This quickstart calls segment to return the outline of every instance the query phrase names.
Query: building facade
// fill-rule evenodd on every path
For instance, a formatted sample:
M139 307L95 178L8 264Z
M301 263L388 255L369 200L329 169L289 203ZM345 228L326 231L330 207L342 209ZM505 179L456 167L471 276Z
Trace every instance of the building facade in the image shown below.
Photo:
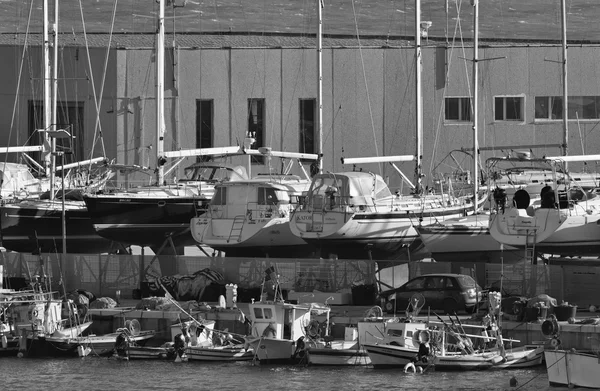
M169 36L165 68L165 150L240 145L250 131L257 140L255 147L267 146L280 151L318 153L319 138L323 146L323 169L329 171L352 170L342 166L341 157L415 154L416 131L415 52L412 40L341 37L324 39L322 75L323 95L323 121L321 134L317 125L317 56L314 36L188 35ZM87 38L61 35L58 59L58 122L70 125L76 137L73 147L77 160L104 155L119 163L156 167L156 62L153 35L97 35ZM480 45L478 141L481 147L536 145L546 146L533 151L537 155L560 155L564 134L562 115L563 93L561 44L529 43ZM472 47L458 47L427 41L422 48L423 154L423 185L431 185L436 172L447 172L457 168L443 159L450 151L473 146L472 81ZM26 46L22 35L1 35L0 145L37 144L43 86L41 37L32 34ZM600 139L596 131L600 117L600 66L595 60L600 54L600 47L591 45L570 45L568 51L568 154L597 153ZM391 187L407 190L391 167L372 165L362 168L388 176ZM402 163L398 166L412 179L414 172L413 163ZM189 157L176 175L183 176L183 168L197 160ZM458 163L465 170L473 163L467 157ZM482 160L493 152L481 152ZM244 158L238 156L232 162L241 163ZM493 154L508 153L510 147ZM132 184L140 178L127 178Z

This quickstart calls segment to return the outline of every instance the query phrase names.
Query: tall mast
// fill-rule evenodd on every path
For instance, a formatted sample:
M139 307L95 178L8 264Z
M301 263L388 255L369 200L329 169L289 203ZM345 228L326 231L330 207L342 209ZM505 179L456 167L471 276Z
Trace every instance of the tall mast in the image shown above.
M476 212L478 206L479 176L479 168L478 164L479 158L478 131L478 94L479 96L478 89L478 39L479 35L478 18L479 13L478 8L478 0L471 0L473 7L474 23L473 58L472 82L473 86L473 101L472 105L473 109L473 114L472 124L473 132L473 186L474 212Z
M322 83L323 79L322 74L322 11L324 7L324 3L323 0L318 0L318 23L317 46L317 70L318 74L317 97L317 104L318 108L317 117L318 145L318 161L317 159L319 173L322 172L323 165L322 161L323 149L322 137L323 131L323 115L322 92Z
M422 137L423 129L422 118L423 114L422 101L422 94L421 77L422 73L421 38L421 7L420 0L416 0L415 11L415 60L416 92L416 148L415 187L415 193L420 194L422 187L421 181L422 177L422 164L423 146Z
M561 0L561 17L562 39L562 57L563 67L562 71L563 75L563 126L564 130L563 137L563 155L566 156L568 155L568 94L567 71L567 45L566 22L566 9L565 0ZM566 162L565 164L565 170L566 168Z
M164 136L165 132L164 109L164 33L165 35L164 27L165 9L164 0L159 0L159 10L156 45L156 115L157 137L157 183L160 187L164 182Z
M50 52L49 29L49 7L48 0L44 0L43 7L43 76L44 85L43 108L43 129L48 130L52 120L51 86L51 65ZM45 174L46 176L51 178L51 184L52 182L53 171L51 168L51 152L50 139L47 132L43 132L43 155Z

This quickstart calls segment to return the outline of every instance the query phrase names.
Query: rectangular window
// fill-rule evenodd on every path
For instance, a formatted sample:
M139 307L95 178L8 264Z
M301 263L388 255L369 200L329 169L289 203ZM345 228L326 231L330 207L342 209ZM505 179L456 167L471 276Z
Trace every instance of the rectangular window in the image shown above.
M471 122L472 118L472 113L471 98L467 97L446 97L445 100L445 120L448 121L467 122Z
M316 99L300 99L299 132L300 141L299 150L300 153L308 153L312 154L317 153L315 147L316 117Z
M568 120L575 120L580 119L587 120L595 120L600 119L600 96L568 96ZM550 120L563 120L563 98L557 96L551 97L547 96L535 97L535 119Z
M257 149L260 147L264 146L265 116L265 100L261 98L252 98L248 100L248 131L256 140L251 149ZM263 158L258 156L252 156L252 162L254 163L263 164Z
M196 148L210 148L214 146L213 141L214 128L213 125L214 111L213 100L196 100ZM196 161L206 161L207 157L198 156Z
M558 120L562 119L563 105L563 101L562 97L554 96L549 96L545 97L535 97L535 119L539 119Z
M264 317L263 318L262 308L254 308L254 315L256 319L263 319Z
M60 101L57 105L57 123L52 125L56 125L56 129L63 129L73 136L73 138L68 138L56 139L56 150L59 151L69 152L64 157L64 163L66 164L98 156L85 155L84 144L85 139L83 130L84 118L84 103L73 101ZM43 128L43 102L30 100L28 104L29 141L28 145L41 145L43 141L43 135L36 130ZM40 163L42 158L40 153L33 153L29 155ZM57 160L56 165L63 164Z
M495 121L524 121L523 111L524 99L523 97L508 96L504 97L495 97Z
M227 203L227 188L223 186L216 186L215 188L215 192L211 201L211 205L226 205Z

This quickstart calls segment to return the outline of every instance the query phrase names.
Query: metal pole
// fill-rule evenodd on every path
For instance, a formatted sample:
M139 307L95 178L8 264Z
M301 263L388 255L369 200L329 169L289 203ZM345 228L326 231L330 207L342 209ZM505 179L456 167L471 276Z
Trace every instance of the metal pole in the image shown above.
M479 13L478 0L472 0L473 7L474 21L473 60L472 80L473 88L473 126L472 124L473 132L473 186L474 212L477 213L478 203L479 179L479 168L478 164L479 158L478 129L478 67L478 38L479 34L478 19Z
M567 45L566 22L566 9L565 0L561 0L561 17L562 39L563 80L563 126L564 130L563 139L563 156L568 156L568 100L567 53ZM567 169L567 164L565 161L565 172Z
M416 97L416 153L415 182L415 193L420 194L422 187L421 178L422 180L422 162L423 148L422 137L423 129L422 118L423 114L422 99L422 87L421 82L422 72L421 33L421 5L420 0L416 0L415 11L415 73L416 79L415 83L416 87L415 93Z
M323 86L322 85L323 78L322 73L322 11L324 7L324 3L323 0L318 0L318 25L317 48L317 60L318 82L317 100L318 110L317 118L318 140L318 161L317 159L319 173L322 173L323 163L322 165L323 147L322 137L323 133L323 106L322 101L323 97L322 90Z
M164 29L165 7L164 0L160 0L159 3L158 30L156 45L156 103L157 149L157 185L161 186L164 182L164 163L162 162L164 151L164 136L165 132L164 109Z
M62 190L62 198L61 202L62 206L62 248L63 258L61 264L61 270L64 270L64 263L66 259L67 250L66 239L66 224L65 201L65 188L64 173L64 169L61 176ZM61 153L61 162L64 167L65 162L64 155L65 155L63 150ZM63 283L64 285L64 280Z

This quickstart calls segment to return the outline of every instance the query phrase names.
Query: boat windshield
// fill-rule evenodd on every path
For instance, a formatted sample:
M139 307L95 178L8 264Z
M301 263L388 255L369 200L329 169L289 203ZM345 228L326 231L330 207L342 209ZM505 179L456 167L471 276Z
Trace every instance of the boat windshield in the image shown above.
M333 175L333 174L317 176L314 180L308 194L309 202L314 199L334 195L347 203L352 198L351 204L370 204L379 200L391 197L391 191L381 176L368 173L360 173L360 175L353 175L356 173L350 173L347 175Z
M206 181L210 182L233 181L238 181L247 179L247 175L244 167L240 166L235 167L223 166L210 166L198 164L186 168L184 173L185 173L186 178L179 181Z

